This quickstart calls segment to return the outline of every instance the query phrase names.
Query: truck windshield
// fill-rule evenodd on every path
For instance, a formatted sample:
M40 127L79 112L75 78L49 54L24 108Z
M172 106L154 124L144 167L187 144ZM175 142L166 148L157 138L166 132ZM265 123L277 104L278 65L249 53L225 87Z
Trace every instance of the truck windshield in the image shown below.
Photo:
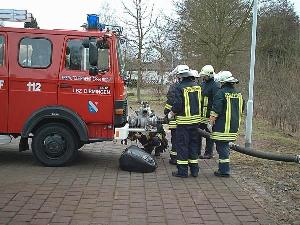
M120 40L118 40L117 49L118 58L118 62L119 66L120 74L123 79L126 78L125 64L123 54L123 52Z

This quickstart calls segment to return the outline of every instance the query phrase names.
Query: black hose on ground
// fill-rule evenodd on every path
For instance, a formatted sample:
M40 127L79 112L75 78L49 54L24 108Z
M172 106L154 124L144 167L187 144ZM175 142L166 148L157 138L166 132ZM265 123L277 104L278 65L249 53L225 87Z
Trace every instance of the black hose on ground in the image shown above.
M264 159L277 161L290 162L294 162L300 164L300 155L293 156L291 155L281 155L268 152L263 152L248 148L244 148L231 142L229 144L230 149L231 149L240 153L255 157ZM203 137L211 139L210 134L210 133L205 131L201 129L199 129L199 132Z

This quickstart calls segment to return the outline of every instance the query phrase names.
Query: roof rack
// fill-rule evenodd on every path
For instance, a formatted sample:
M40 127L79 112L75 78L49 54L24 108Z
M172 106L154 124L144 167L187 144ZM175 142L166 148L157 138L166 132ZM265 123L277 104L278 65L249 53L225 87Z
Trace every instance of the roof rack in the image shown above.
M7 9L0 9L0 21L18 22L31 22L33 18L32 14L27 12L27 10L23 10Z

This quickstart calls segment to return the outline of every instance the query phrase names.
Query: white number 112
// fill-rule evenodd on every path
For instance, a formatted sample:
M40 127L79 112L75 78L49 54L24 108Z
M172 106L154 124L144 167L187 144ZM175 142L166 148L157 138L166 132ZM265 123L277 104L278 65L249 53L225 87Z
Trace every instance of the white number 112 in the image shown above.
M29 82L27 83L28 91L39 92L41 91L41 83L35 82Z

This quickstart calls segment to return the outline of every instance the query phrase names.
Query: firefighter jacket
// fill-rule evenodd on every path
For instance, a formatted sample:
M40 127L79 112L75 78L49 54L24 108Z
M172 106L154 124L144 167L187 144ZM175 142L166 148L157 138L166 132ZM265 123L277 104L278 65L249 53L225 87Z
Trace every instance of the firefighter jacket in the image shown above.
M236 141L238 133L242 115L243 107L243 99L241 93L235 89L233 85L229 84L225 84L225 85L221 87L215 96L213 102L212 110L210 114L213 116L217 117L217 118L213 127L212 139L222 141Z
M167 93L167 99L164 111L164 114L167 115L170 111L174 102L175 98L175 91L176 85L179 83L175 83L171 85L170 85L169 89Z
M172 107L174 103L175 97L175 91L176 87L178 84L179 83L175 83L171 85L170 85L167 95L167 99L164 111L164 114L167 116L169 112L170 112ZM176 127L176 120L174 119L175 120L170 120L169 123L169 129L175 129Z
M196 83L189 78L185 78L176 86L175 93L175 100L173 105L171 109L176 115L176 124L179 125L188 125L197 124L203 121L203 119L201 116L201 87Z
M216 83L213 78L206 81L203 81L201 84L202 92L201 111L203 119L204 117L204 122L207 123L210 116L211 108L212 110L213 99L220 87L219 88L219 84Z

